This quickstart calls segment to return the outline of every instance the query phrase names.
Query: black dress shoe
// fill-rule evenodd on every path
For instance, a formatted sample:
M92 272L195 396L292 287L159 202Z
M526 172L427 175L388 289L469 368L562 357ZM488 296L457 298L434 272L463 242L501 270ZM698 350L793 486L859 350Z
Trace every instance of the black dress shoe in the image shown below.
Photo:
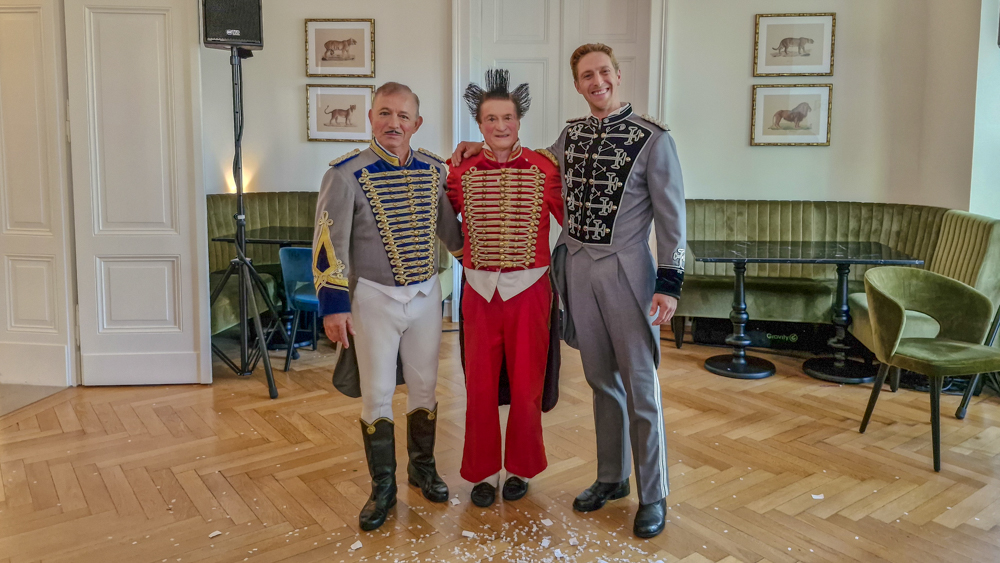
M503 488L502 493L504 499L510 501L519 500L526 495L528 488L528 482L512 476L506 480Z
M626 496L630 493L629 480L627 479L619 483L605 483L597 481L587 489L577 496L573 503L574 510L581 512L588 512L600 509L604 506L607 501L619 499Z
M663 531L665 524L666 503L665 498L653 503L640 505L635 517L633 530L635 535L640 538L650 538L654 537Z
M471 501L477 506L485 508L490 506L495 502L496 488L491 483L483 482L474 486L471 493Z

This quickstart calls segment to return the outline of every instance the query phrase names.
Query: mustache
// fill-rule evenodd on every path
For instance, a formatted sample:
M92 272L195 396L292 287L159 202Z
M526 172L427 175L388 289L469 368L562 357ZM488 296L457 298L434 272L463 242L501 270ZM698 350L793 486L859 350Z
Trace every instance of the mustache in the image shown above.
M397 129L388 129L390 130L386 130L382 133L387 134L397 134L402 135L403 133L401 130Z

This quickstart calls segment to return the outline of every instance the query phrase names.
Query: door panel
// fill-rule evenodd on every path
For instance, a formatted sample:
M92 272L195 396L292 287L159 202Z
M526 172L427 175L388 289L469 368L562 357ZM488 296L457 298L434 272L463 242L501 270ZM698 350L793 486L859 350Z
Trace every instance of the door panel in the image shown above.
M114 385L211 382L208 346L206 234L199 140L198 75L198 4L185 0L114 0L110 1L66 0L67 59L73 142L73 162L82 371L84 385Z
M481 30L481 65L471 73L470 80L482 86L485 70L489 68L503 68L510 71L512 86L528 82L532 100L530 109L521 123L520 138L523 146L534 149L549 147L562 129L558 108L560 67L560 18L561 0L483 0ZM478 135L478 129L473 122L472 130Z
M69 192L66 168L65 106L59 4L56 0L0 0L0 312L0 383L17 383L64 387L73 383L76 361L74 330Z

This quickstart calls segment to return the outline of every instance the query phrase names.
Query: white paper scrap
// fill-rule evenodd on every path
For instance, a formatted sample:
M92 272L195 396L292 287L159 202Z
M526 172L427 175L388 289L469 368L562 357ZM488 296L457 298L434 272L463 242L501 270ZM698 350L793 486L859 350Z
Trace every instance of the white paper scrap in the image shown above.
M209 538L214 538L218 536L222 535L222 532L217 530L218 531L213 531L209 536Z
M568 543L572 546L577 546L579 543L577 539L575 538L571 538Z
M560 549L555 549L554 552L555 557L560 558L564 557L564 556Z
M812 498L816 500L821 500L825 498L824 495L825 494L814 494L813 493Z
M455 497L450 500L450 504L453 506L455 506L459 505L461 501L460 502L459 498Z
M552 526L553 524L553 522L549 519L544 519L540 521L542 522L541 523L546 526Z
M548 538L544 538L541 542L541 547L546 548L550 545L550 539Z
M465 530L464 529L462 533L463 537L471 538L475 538L475 533L470 531Z
M363 544L360 540L355 542L350 546L350 551L353 551L361 548Z

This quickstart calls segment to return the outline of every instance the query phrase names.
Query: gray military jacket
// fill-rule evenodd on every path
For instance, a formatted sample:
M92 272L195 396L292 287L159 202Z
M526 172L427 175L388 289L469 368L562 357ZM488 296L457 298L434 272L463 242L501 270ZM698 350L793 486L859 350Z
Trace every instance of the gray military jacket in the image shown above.
M681 171L675 144L666 127L649 118L635 115L627 103L619 112L600 120L593 116L571 120L550 150L558 160L563 174L563 193L565 208L564 228L558 240L553 258L555 276L559 277L557 260L564 260L566 251L572 255L584 250L594 261L613 254L618 256L640 307L648 307L654 292L679 297L683 280L686 241L685 200ZM648 246L650 230L655 223L656 235L656 263ZM567 340L572 345L576 338L569 318Z
M350 312L350 296L359 278L389 286L405 286L428 280L437 273L438 261L436 238L440 238L449 250L461 254L463 243L461 227L445 192L447 172L442 161L426 152L412 151L404 163L373 141L368 150L351 152L332 162L323 179L318 199L313 249L313 273L322 315Z

